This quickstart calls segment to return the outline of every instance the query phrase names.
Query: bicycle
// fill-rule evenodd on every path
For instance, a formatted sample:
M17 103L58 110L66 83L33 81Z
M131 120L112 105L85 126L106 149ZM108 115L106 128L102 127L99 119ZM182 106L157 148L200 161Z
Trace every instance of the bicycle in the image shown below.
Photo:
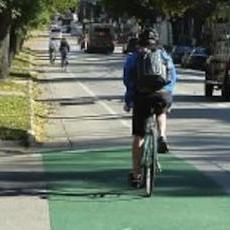
M151 196L153 188L154 188L157 174L159 172L161 172L161 167L158 159L157 148L157 143L158 145L157 138L157 127L155 119L154 108L152 110L152 115L148 118L146 122L145 129L144 141L141 152L141 169L142 185L145 189L146 196L149 197Z
M62 54L61 57L61 68L65 71L67 71L68 63L68 59L67 54L65 55Z

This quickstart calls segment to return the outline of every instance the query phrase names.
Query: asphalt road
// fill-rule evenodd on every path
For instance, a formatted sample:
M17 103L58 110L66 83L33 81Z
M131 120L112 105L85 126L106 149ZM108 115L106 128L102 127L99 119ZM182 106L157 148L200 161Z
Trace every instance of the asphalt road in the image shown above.
M71 54L69 69L67 73L60 71L59 62L49 68L41 84L48 88L42 99L53 103L55 112L50 115L47 125L47 140L43 147L49 149L43 152L43 157L46 173L53 179L47 184L51 194L49 201L53 229L72 229L74 225L81 229L113 229L151 229L155 226L159 229L171 229L171 222L178 229L188 229L193 228L192 221L197 221L196 229L217 229L217 225L226 230L228 225L227 217L221 213L225 213L230 207L226 202L229 198L218 192L208 195L207 191L216 191L217 183L225 193L230 193L230 160L229 123L230 119L229 102L223 102L217 91L214 97L209 99L205 98L203 89L204 73L199 71L177 68L178 80L175 92L173 109L168 122L168 137L171 155L176 163L172 166L163 165L163 169L166 174L159 179L159 197L152 198L147 203L141 199L135 199L135 192L129 190L125 179L130 167L130 145L131 115L123 111L123 101L124 87L122 81L122 68L125 57L118 46L113 55L95 54L86 54L80 50L73 39L72 46L74 50ZM187 197L187 188L190 195L182 202L176 203L171 191L176 191L179 186L180 191L177 197ZM175 178L170 182L167 178L166 187L171 195L163 197L164 177ZM189 217L183 216L183 206L188 206L188 212L194 213ZM221 198L226 206L218 208ZM208 218L196 213L204 213L206 210ZM153 219L150 223L146 222L146 217ZM143 206L140 210L143 216L139 217L138 209ZM167 215L167 221L163 222L163 215ZM215 218L222 215L222 221ZM166 206L162 207L164 197ZM178 157L184 163L177 162ZM184 184L180 181L187 181L189 184ZM216 210L212 214L208 210ZM62 210L66 210L64 217ZM177 212L172 215L173 209ZM161 211L156 214L156 209ZM200 183L196 184L200 177ZM214 185L209 181L210 177ZM100 197L104 197L101 202ZM191 206L187 205L192 202Z
M71 38L72 50L69 69L67 73L61 71L58 63L47 68L47 72L44 76L41 84L48 89L41 100L52 102L54 106L54 113L50 115L47 125L47 142L43 145L49 147L74 148L83 148L123 146L130 145L131 115L123 112L123 103L124 87L122 81L122 68L125 57L121 52L121 48L117 47L113 55L95 54L86 54L79 49L75 40ZM210 171L205 167L211 167L215 170L225 172L220 174L222 177L217 179L219 183L226 183L225 175L229 176L230 165L229 162L230 158L229 154L230 146L229 138L230 134L229 123L230 119L229 102L224 102L216 91L214 98L204 98L204 72L187 69L182 69L177 67L178 79L177 86L174 95L174 100L173 109L168 121L168 138L170 145L171 152L194 163L198 167L215 176L215 172ZM230 187L229 182L225 186L228 191ZM42 43L40 46L47 47L47 43Z
M229 102L224 102L217 94L211 99L205 98L203 90L204 72L178 68L178 82L175 92L173 109L168 120L168 138L170 145L170 154L160 156L163 172L158 178L156 189L153 196L148 199L144 198L141 190L134 190L129 187L126 178L131 166L130 155L131 139L130 135L131 123L131 115L123 111L123 100L124 88L122 82L122 67L125 57L118 46L113 55L95 54L87 54L79 50L76 39L70 37L71 47L70 65L67 73L61 70L59 59L53 66L48 63L47 47L48 43L47 37L43 36L39 38L34 48L37 54L37 63L42 64L42 72L39 76L38 84L43 93L38 100L51 104L52 112L47 116L45 125L46 137L45 142L28 152L0 152L1 161L0 166L0 203L3 211L0 215L1 229L6 230L22 229L57 230L71 230L75 229L84 230L150 230L154 229L167 230L175 229L218 230L228 230L230 223L228 215L230 208L229 196L230 188L230 134L229 123L230 119Z

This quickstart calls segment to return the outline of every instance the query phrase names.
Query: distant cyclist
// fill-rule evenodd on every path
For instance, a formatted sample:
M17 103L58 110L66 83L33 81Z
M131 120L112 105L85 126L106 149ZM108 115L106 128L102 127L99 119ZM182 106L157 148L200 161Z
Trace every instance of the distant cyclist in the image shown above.
M61 67L66 67L68 64L68 54L70 50L70 47L68 42L66 38L62 38L60 44L59 50L61 55Z
M50 38L49 43L49 48L48 46L49 52L49 57L50 63L54 64L53 63L55 62L58 49L58 43L56 39L54 38Z

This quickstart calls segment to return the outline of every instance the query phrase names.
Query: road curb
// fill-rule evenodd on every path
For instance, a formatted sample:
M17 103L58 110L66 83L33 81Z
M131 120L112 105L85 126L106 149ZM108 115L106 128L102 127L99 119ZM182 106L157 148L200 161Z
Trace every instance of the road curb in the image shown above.
M29 120L29 126L28 130L26 130L25 138L24 138L20 140L4 140L0 139L0 147L21 147L19 146L28 147L32 147L36 145L36 130L34 106L33 90L34 78L36 78L37 77L39 73L33 68L32 64L31 63L29 67L28 70L28 77L25 81L28 86L28 91L23 95L28 98L29 102L28 108ZM32 63L35 58L36 58L36 54L32 53L29 57L29 62ZM23 47L27 47L31 49L33 46L30 42ZM16 95L18 95L14 92L13 92L9 94L11 95L12 93ZM19 96L22 94L18 94Z
M5 140L1 140L0 138L0 148L9 147L17 147L21 145L21 141L17 141Z
M39 74L32 66L30 63L30 67L31 71L29 71L30 78L28 79L29 91L28 89L29 103L30 124L30 128L31 129L27 130L27 138L28 146L32 147L36 145L36 141L35 120L34 103L33 92L33 83L34 83L33 79L37 77ZM32 59L30 55L30 62L31 64L33 60ZM33 45L29 44L28 47L31 48L31 46ZM36 54L33 54L33 57L36 57Z

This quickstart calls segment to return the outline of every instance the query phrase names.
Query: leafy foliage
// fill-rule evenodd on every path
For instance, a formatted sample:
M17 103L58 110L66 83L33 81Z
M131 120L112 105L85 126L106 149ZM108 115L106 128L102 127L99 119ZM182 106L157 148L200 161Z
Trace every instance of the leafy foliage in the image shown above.
M51 11L52 12L54 12L59 11L57 12L63 13L69 8L76 8L77 2L76 0L47 0L47 5Z
M50 17L50 15L57 11L62 13L69 8L76 8L77 4L77 0L32 0L34 1L28 0L0 0L0 14L5 10L11 10L13 20L16 21L17 26L24 26L31 25L35 26L41 22L46 22Z
M7 140L11 139L16 140L23 140L27 137L26 132L29 128L29 119L28 106L29 102L27 97L20 96L16 95L5 95L7 96L2 96L0 99L0 107L2 108L0 114L0 139Z
M217 3L229 3L229 0L174 0L132 0L132 5L129 0L103 0L101 1L105 4L106 8L117 15L122 15L125 13L129 15L137 16L137 17L141 18L145 18L148 14L148 12L154 13L163 12L167 14L168 15L182 15L188 10L193 10L198 9L198 11L201 6L205 6L209 7L210 6L215 7ZM206 11L202 11L203 14Z
M0 64L0 78L7 76L8 72L9 61L13 55L13 54L17 52L18 47L22 44L29 29L38 27L41 24L47 24L49 21L51 16L54 12L58 11L62 13L66 10L70 8L76 8L78 0L0 0L0 59L6 61ZM11 52L10 58L7 57L8 53L9 41L10 39L10 54Z

